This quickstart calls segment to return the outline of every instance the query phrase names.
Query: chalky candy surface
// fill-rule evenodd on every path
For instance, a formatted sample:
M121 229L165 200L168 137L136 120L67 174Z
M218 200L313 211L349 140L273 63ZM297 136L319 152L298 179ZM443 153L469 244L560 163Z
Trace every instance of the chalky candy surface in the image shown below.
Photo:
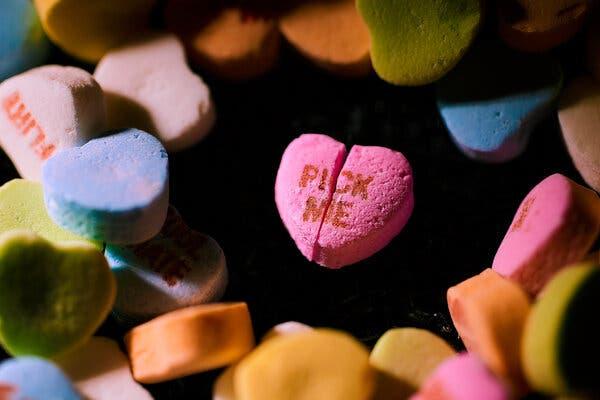
M325 135L307 134L295 139L284 152L277 176L275 187L275 199L281 218L301 252L310 260L331 268L339 268L365 259L383 248L401 231L411 214L414 205L412 171L408 161L401 153L382 147L354 146L347 157L344 145Z
M107 245L105 254L117 282L117 296L114 309L115 316L123 322L144 321L183 307L218 301L224 293L227 285L228 277L225 256L219 245L212 238L189 228L174 207L169 207L167 218L159 234L150 240L137 245L125 246Z
M455 355L454 349L439 337L425 330L413 328L397 328L386 331L377 342L370 355L370 364L377 370L378 378L375 400L386 400L405 399L420 388L427 378L436 368L443 361Z
M360 76L368 74L371 70L370 53L370 36L366 26L356 9L354 0L335 0L327 2L308 2L300 3L281 16L279 20L279 28L286 39L302 54L319 66L331 72L344 76Z
M560 91L562 84L562 73L560 65L550 56L525 55L493 43L481 43L474 47L450 74L439 82L437 93L438 108L454 141L467 156L483 161L494 162L503 162L518 156L526 147L531 132L535 127L549 112Z
M234 384L235 370L238 364L237 363L230 366L218 377L213 386L213 400L235 400L235 391ZM263 336L262 341L263 342L288 335L297 334L313 330L313 328L307 325L294 321L289 321L277 325L272 328Z
M71 400L83 400L83 398L75 389L69 380L65 375L57 366L50 362L36 357L20 357L3 361L0 365L0 398L8 400L46 400L50 399Z
M528 296L520 286L501 276L491 269L486 269L481 274L466 280L455 286L450 288L447 293L448 305L454 325L468 351L481 359L494 374L502 379L518 393L522 392L526 387L520 361L522 333L530 310L530 302Z
M35 9L30 0L5 0L0 3L0 38L3 38L0 42L0 81L38 65L44 61L49 51L49 43L43 31Z
M60 243L78 241L86 242L101 249L103 243L90 241L74 234L69 231L62 228L54 223L48 215L44 202L43 189L41 183L20 179L15 179L6 183L0 187L0 234L15 229L27 229L32 231L49 241L56 243Z
M103 337L92 337L86 343L74 350L54 360L73 382L78 391L88 399L93 400L152 400L152 396L139 384L133 380L127 357L122 353L117 342Z
M375 387L375 376L368 363L368 352L358 341L344 333L325 329L317 329L312 331L279 337L266 341L241 361L235 370L235 400L267 400L286 399L291 400L318 399L341 400L365 400L370 399Z
M79 0L33 0L40 17L43 27L50 39L67 53L89 63L96 63L110 49L117 46L132 36L147 28L150 13L157 0L87 0L83 2Z
M490 372L486 369L485 365L474 356L466 353L462 353L443 362L432 374L422 388L420 392L409 399L414 400L507 400L512 398L508 389Z
M571 82L561 96L559 112L559 119L565 143L573 161L578 170L587 183L596 191L600 191L600 83L589 77L582 77Z
M184 43L192 63L222 78L234 80L240 80L253 78L265 73L273 67L278 58L281 40L276 21L271 17L237 7L212 7L205 2L199 2L195 0L169 0L166 7L165 16L168 28L179 36Z
M597 321L594 316L595 310L600 299L600 266L596 263L588 263L565 268L552 279L539 297L539 301L534 305L525 329L523 344L522 360L527 379L533 388L544 393L553 394L583 393L587 392L598 393L600 386L594 367L600 355L600 347L597 340Z
M245 303L218 303L185 308L163 315L133 329L124 337L134 378L140 383L157 383L234 364L254 347L254 337L249 312Z
M421 85L433 82L445 75L461 58L478 32L482 12L479 0L458 0L446 2L434 0L357 0L357 8L364 19L370 31L372 42L371 57L376 72L383 79L396 85Z
M579 261L588 253L600 231L600 201L596 193L559 174L554 174L540 182L523 200L494 258L493 269L500 274L517 282L531 295L536 295L557 271L570 263Z
M9 231L0 237L0 341L7 352L13 355L34 355L44 357L53 357L70 350L81 344L89 338L106 318L113 304L115 296L115 282L105 259L101 252L95 247L82 243L54 244L28 231Z
M109 52L102 58L95 71L94 76L106 94L108 125L109 129L132 127L140 128L158 137L168 151L182 150L195 144L207 135L215 122L215 112L209 89L199 76L193 73L187 65L183 46L174 35L154 35L127 44Z
M21 176L27 179L40 181L42 167L45 161L62 149L81 145L101 133L105 126L105 117L104 97L100 87L89 73L78 68L49 65L36 68L0 83L0 144L12 161Z
M120 132L115 132L105 137L93 140L80 147L64 150L53 157L45 164L43 171L44 198L49 215L59 225L82 236L115 244L131 244L144 242L158 234L166 218L169 194L168 175L168 159L167 152L156 138L142 131L135 129L128 129Z
M585 21L591 2L587 0L516 0L514 1L501 1L497 3L499 30L500 35L505 42L512 47L521 51L540 52L546 51L567 41L579 31Z

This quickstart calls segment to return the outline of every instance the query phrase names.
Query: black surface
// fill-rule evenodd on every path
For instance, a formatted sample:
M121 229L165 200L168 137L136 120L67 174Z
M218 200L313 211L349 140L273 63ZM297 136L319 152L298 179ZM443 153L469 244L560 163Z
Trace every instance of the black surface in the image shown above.
M249 303L257 338L274 324L290 320L347 330L370 347L387 328L412 326L430 329L460 348L460 342L448 315L445 297L446 289L488 267L520 201L533 186L548 175L558 171L582 183L563 146L555 112L535 129L528 150L514 162L498 165L481 164L465 159L450 140L436 109L433 86L414 88L394 87L373 76L358 80L341 80L313 68L288 49L283 52L280 65L265 78L246 83L232 84L208 79L218 108L218 122L211 135L193 149L171 156L171 200L191 226L214 237L225 250L231 281L224 300L243 300ZM411 162L414 172L416 206L408 225L388 247L364 262L336 271L328 270L306 261L296 248L280 221L274 202L274 180L282 152L292 139L304 132L326 133L347 144L378 145L401 151ZM216 371L148 387L158 399L209 399ZM567 79L581 71L581 38L556 51L566 69ZM110 318L98 333L120 339L124 331ZM3 182L18 176L3 154L0 160L0 176ZM57 53L55 60L64 63L72 61Z

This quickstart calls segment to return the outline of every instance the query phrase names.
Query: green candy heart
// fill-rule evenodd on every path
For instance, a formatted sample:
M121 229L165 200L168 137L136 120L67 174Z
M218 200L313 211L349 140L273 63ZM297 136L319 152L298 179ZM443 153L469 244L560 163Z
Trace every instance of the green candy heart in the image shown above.
M583 392L597 393L600 389L600 382L597 377L597 364L600 357L600 345L597 332L597 308L600 303L600 266L589 263L565 268L554 277L546 286L533 307L525 328L522 345L522 361L524 372L531 387L538 391L548 394L559 395Z
M357 0L357 7L368 27L371 34L372 46L371 53L374 69L381 78L393 84L410 86L423 85L436 81L452 69L465 53L478 31L482 15L480 0Z
M103 255L96 247L80 242L54 244L30 231L17 230L4 233L0 237L0 341L7 352L15 356L32 355L49 358L68 351L90 338L111 310L115 298L115 280Z
M90 241L74 234L56 225L50 218L48 214L44 203L43 190L42 185L39 183L22 179L14 179L0 187L0 234L15 229L28 229L50 241L61 243L61 242L82 241L101 249L102 243Z

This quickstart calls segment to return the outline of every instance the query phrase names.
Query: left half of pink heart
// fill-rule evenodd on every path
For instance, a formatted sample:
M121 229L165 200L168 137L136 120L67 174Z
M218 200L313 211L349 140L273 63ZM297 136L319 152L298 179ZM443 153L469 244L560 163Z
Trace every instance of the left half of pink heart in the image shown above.
M412 170L408 161L401 153L384 147L353 146L348 154L343 144L325 135L317 134L304 134L290 143L283 155L275 183L275 199L282 221L299 249L306 258L329 268L337 268L356 263L374 254L386 246L404 227L412 213L414 205Z

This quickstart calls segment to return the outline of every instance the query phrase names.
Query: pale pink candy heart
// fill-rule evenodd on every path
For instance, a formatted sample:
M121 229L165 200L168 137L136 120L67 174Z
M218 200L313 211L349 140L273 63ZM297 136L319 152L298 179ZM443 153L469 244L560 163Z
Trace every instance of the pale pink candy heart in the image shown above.
M354 146L345 160L345 147L341 144L325 135L301 135L290 144L283 155L275 186L277 206L284 224L300 250L308 259L330 268L338 268L358 262L372 255L387 245L403 228L411 214L414 206L412 171L408 161L401 153L382 147L372 147Z
M508 231L497 252L493 264L493 269L502 275L517 282L531 295L536 295L557 271L571 263L579 261L584 258L600 233L600 201L596 193L559 174L555 174L541 181L526 197L521 204Z

